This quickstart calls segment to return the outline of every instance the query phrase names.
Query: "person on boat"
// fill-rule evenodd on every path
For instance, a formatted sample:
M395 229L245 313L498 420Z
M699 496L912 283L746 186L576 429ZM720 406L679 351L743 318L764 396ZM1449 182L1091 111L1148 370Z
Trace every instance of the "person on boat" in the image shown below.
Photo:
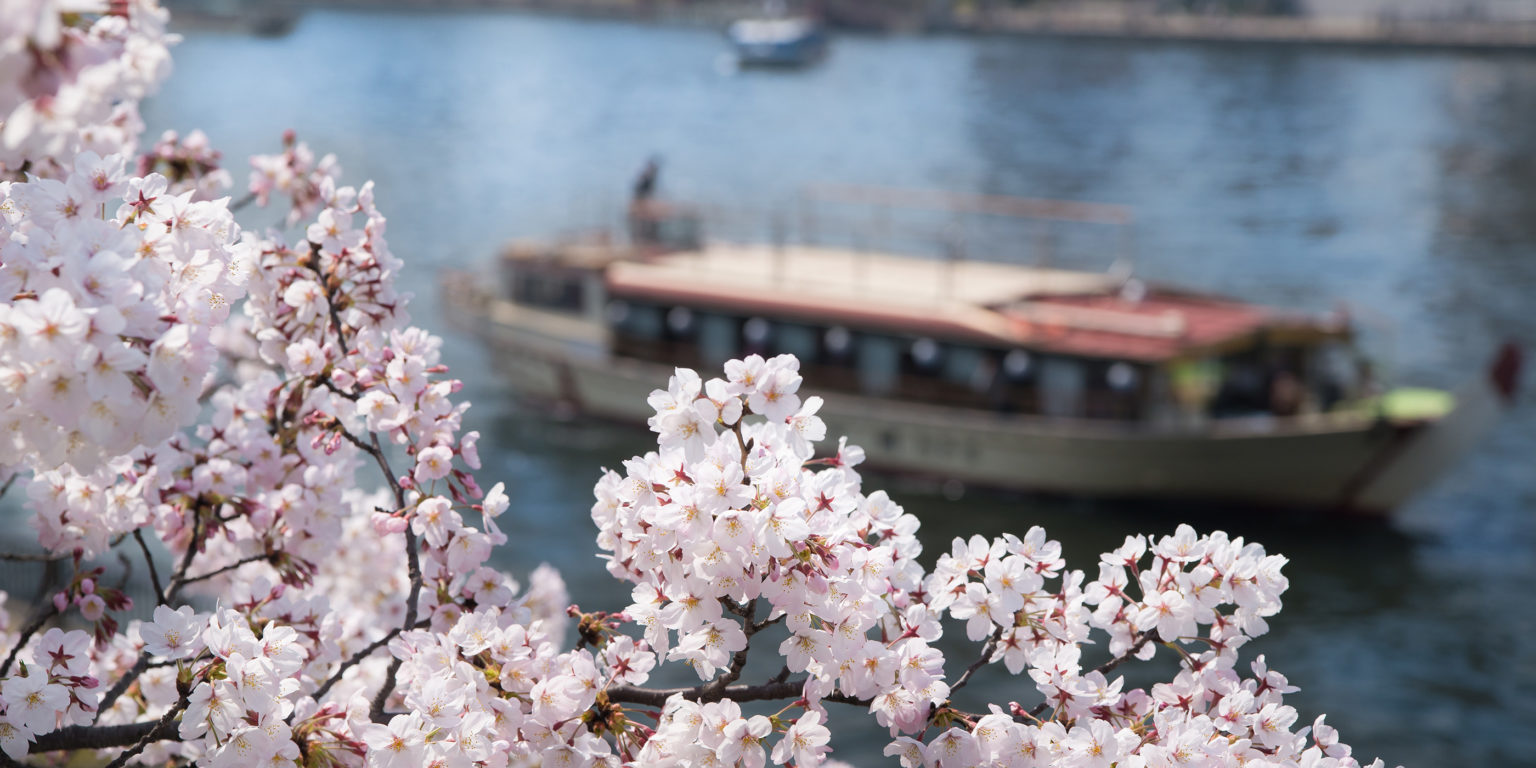
M628 215L631 238L634 245L642 248L656 243L659 235L659 225L653 203L658 181L660 166L659 157L653 156L648 159L634 182L632 199Z
M659 159L656 155L648 158L634 184L633 199L636 203L649 200L655 193L659 172Z

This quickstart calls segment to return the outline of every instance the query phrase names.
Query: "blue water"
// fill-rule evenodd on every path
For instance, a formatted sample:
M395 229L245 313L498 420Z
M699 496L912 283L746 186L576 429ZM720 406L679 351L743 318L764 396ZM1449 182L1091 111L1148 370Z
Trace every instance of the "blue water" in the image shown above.
M1447 387L1477 373L1502 337L1536 342L1536 130L1536 59L1465 54L930 37L837 38L828 61L808 71L736 73L721 65L724 39L714 30L483 13L312 12L285 38L193 31L176 51L177 74L144 111L152 130L204 128L243 181L239 157L273 149L289 127L318 150L339 153L349 181L375 179L393 245L419 289L416 320L449 336L448 361L468 383L469 425L482 431L483 483L505 480L514 493L512 539L500 563L521 573L543 558L558 565L589 608L619 608L624 595L600 570L587 513L598 466L614 466L647 444L644 433L600 425L567 425L518 408L488 372L488 354L444 326L430 286L439 268L481 263L507 238L547 236L604 221L625 199L628 181L649 154L663 156L662 192L767 216L794 212L795 193L809 183L862 183L1113 202L1134 207L1133 256L1138 273L1273 304L1323 310L1347 301L1388 375L1402 381ZM1388 525L1345 525L1329 519L1277 520L1243 509L1205 511L1196 522L1250 536L1289 556L1292 589L1270 636L1254 646L1304 690L1293 698L1305 723L1323 711L1360 756L1419 766L1530 765L1536 711L1536 419L1528 383L1519 405L1470 459ZM1183 511L975 494L954 501L879 479L922 519L930 551L946 549L949 536L1046 527L1083 569L1130 532L1170 532ZM974 256L1005 257L1021 248L1017 232L984 228L965 243ZM861 765L885 764L868 730L840 734L838 755ZM1031 691L1003 675L982 676L972 690L1030 702ZM1061 252L1058 262L1102 269L1112 252ZM242 217L252 226L278 219L260 210Z

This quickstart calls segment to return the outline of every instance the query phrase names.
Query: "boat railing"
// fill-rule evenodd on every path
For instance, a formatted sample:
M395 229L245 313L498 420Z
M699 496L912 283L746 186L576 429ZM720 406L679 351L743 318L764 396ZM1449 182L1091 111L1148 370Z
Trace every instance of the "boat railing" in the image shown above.
M883 252L946 260L978 260L1095 270L1132 261L1130 230L1134 217L1128 206L994 195L956 194L932 190L840 185L807 186L790 204L759 208L719 205L655 206L649 201L630 210L632 223L636 212L653 221L676 216L696 219L705 240L785 246L831 247L858 252Z
M824 201L854 203L895 208L927 209L955 213L976 213L1017 218L1095 224L1128 226L1135 220L1132 209L1123 205L999 195L956 193L938 190L876 186L819 184L807 187L801 192L805 198Z

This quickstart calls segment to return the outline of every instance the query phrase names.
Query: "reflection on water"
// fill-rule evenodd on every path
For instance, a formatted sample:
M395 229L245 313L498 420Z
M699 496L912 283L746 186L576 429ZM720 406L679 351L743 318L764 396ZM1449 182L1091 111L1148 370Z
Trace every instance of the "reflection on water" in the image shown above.
M802 72L721 74L713 64L725 45L712 31L476 13L432 14L314 12L281 40L193 32L177 51L178 74L144 115L153 129L202 127L230 159L272 149L290 126L320 151L338 151L350 182L375 178L393 245L418 289L416 320L449 336L448 361L465 380L489 483L506 480L514 498L505 567L524 574L539 558L556 562L591 607L617 608L628 592L601 571L587 514L599 466L614 466L649 444L645 432L606 425L571 425L519 409L496 385L486 353L443 327L430 286L437 269L485 260L501 241L591 224L622 203L630 177L650 153L664 155L663 193L764 211L789 208L796 190L809 183L865 183L1127 203L1138 212L1132 247L1143 275L1234 293L1248 300L1317 309L1348 299L1390 370L1421 383L1450 386L1477 371L1502 336L1535 337L1529 299L1536 287L1536 59L1458 54L907 37L839 39L824 65ZM1536 485L1536 415L1521 405L1468 463L1389 527L1266 517L1243 509L1207 510L1195 522L1244 535L1292 558L1287 607L1255 648L1304 689L1295 702L1306 720L1323 710L1362 755L1422 766L1529 762L1529 726L1536 716ZM1188 511L969 493L955 502L872 477L923 519L929 559L954 536L1045 526L1080 569L1132 532L1167 533ZM969 233L971 250L1005 255L1021 250L1019 233L985 228ZM880 762L869 729L843 744L860 765ZM987 696L1033 700L1017 682L991 676ZM1102 253L1060 253L1061 263L1104 268ZM254 227L277 217L258 210L245 218Z

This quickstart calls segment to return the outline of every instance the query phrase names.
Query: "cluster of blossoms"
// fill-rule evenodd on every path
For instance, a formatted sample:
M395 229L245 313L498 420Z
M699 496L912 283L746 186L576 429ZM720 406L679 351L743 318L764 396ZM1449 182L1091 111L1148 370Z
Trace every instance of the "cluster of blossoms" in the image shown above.
M27 744L36 734L50 732L61 726L91 723L95 715L100 683L92 674L92 639L83 632L53 628L39 636L29 655L31 662L11 656L0 669L0 676L4 676L14 659L17 669L0 683L0 700L6 708L5 716L0 719L0 750L14 758L25 753Z
M102 750L111 763L247 766L767 765L830 762L829 705L866 709L892 738L887 751L907 766L1356 765L1323 720L1298 730L1286 679L1255 660L1243 676L1237 652L1280 607L1283 559L1225 534L1134 537L1101 559L1096 581L1068 567L1044 532L956 542L928 571L919 562L918 522L881 492L864 494L854 445L819 456L821 398L801 398L798 362L792 357L730 361L721 380L682 370L650 397L659 447L599 480L592 514L611 574L634 585L623 611L582 613L547 566L532 572L527 589L488 564L510 501L503 484L481 489L477 443L433 335L411 326L372 186L342 186L336 164L286 135L282 154L253 158L249 194L260 205L285 194L292 235L243 233L233 220L221 158L201 134L168 135L140 154L136 102L167 69L165 13L146 0L0 0L0 378L0 477L23 477L41 548L74 572L24 623L0 614L0 763L58 750ZM92 560L135 544L153 585L153 618L119 629L116 617L131 604ZM1039 701L966 712L952 698L977 674L1002 669L1031 679ZM1129 691L1114 669L1163 648L1179 659L1176 677ZM742 682L752 647L776 646L784 669L763 683ZM937 641L959 624L977 648L962 671L951 668ZM672 661L701 681L680 689L646 687ZM1082 647L1101 639L1109 657L1090 669Z
M177 194L193 189L195 200L214 200L232 186L232 179L228 171L221 167L222 154L212 146L207 136L201 130L193 130L184 137L168 129L155 144L139 156L135 175L144 176L158 172L168 179L172 191Z
M6 437L0 440L0 464L37 470L31 494L43 525L43 545L56 551L80 546L87 554L101 553L107 538L143 523L118 496L142 494L131 475L129 456L142 447L159 445L197 417L200 397L219 357L212 330L227 319L233 302L243 297L253 258L252 242L243 241L224 200L193 203L190 191L172 196L163 176L126 177L123 155L100 157L86 151L76 157L72 173L65 180L43 179L0 184L0 293L8 300L0 306L0 417Z
M295 133L289 130L283 137L284 150L281 154L255 156L251 158L252 171L250 189L260 204L266 205L270 196L275 192L285 195L292 201L288 221L290 225L306 219L322 207L327 198L323 188L326 179L333 180L341 175L341 169L334 154L327 154L317 161L313 153L305 143L297 141Z
M150 0L0 0L0 178L25 172L50 177L69 174L75 164L72 157L83 151L94 151L103 156L120 152L135 141L142 127L137 105L170 71L169 47L177 38L165 32L169 15Z
M814 765L825 750L825 704L848 704L867 709L894 739L885 752L914 766L1354 764L1320 722L1310 744L1281 695L1294 689L1258 660L1249 679L1237 674L1238 650L1280 607L1284 559L1221 533L1200 537L1187 526L1160 540L1137 535L1101 559L1098 580L1067 569L1059 546L1037 526L1022 537L958 539L927 574L918 563L917 522L880 492L864 495L854 468L863 454L845 444L826 458L814 458L814 443L825 436L817 397L799 401L798 361L786 355L766 361L756 356L726 364L726 378L704 381L686 369L650 397L661 451L625 462L626 474L608 473L598 485L593 513L612 574L636 584L626 613L643 639L633 647L691 665L705 682L695 694L796 700L800 718L744 716L731 700L699 706L678 695L668 700L658 728L646 740L638 762L762 765L761 743L779 730L772 759ZM1030 710L1015 701L982 714L960 711L950 697L989 661L1030 679L1042 700ZM788 633L778 646L785 672L762 686L737 686L753 636L782 621ZM1178 654L1181 672L1170 682L1132 691L1107 673L1131 658L1148 659L1162 646ZM963 623L968 640L982 644L973 664L956 678L936 644L948 618ZM1098 668L1084 668L1082 647L1104 634L1110 658Z

